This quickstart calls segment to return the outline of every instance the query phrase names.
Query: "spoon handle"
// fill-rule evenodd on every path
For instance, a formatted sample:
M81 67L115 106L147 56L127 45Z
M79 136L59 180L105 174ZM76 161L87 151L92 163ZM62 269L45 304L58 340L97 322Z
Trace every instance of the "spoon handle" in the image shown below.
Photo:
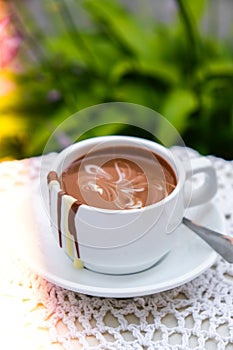
M185 225L193 231L207 243L220 255L227 261L231 263L233 263L233 237L223 234L220 233L208 228L199 225L184 217L182 221Z

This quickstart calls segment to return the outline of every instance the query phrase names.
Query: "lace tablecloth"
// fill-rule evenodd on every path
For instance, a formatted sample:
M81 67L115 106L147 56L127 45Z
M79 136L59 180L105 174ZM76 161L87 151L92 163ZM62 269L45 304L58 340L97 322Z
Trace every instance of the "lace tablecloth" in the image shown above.
M1 312L0 323L1 340L6 349L108 349L148 350L157 349L195 349L228 350L233 349L233 266L219 257L214 265L192 281L174 289L164 292L147 296L124 299L104 298L89 296L73 292L52 284L36 274L17 257L6 244L4 239L8 234L6 223L10 220L14 221L14 213L11 204L14 196L20 196L19 188L27 190L30 183L37 183L39 174L41 157L21 161L5 162L0 164L0 213L1 217L0 228L1 232L0 249L0 308ZM217 171L219 188L216 200L219 209L225 216L228 235L233 233L233 162L226 161L213 157L209 157ZM190 149L190 156L195 157L199 155ZM49 164L54 155L50 154L46 160ZM183 150L178 150L181 157Z

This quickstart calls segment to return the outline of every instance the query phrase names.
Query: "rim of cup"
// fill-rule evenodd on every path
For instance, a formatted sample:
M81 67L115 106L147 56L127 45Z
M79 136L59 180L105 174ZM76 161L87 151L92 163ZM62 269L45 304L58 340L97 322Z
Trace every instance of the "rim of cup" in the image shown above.
M183 169L182 164L178 157L169 149L158 143L153 141L133 136L117 135L111 135L107 136L99 136L79 141L67 147L59 153L52 165L52 170L56 171L59 177L65 168L71 164L74 160L83 156L90 152L90 148L96 146L107 145L107 147L111 147L112 142L121 142L120 146L136 146L139 148L143 148L149 151L153 151L154 153L159 155L167 161L175 173L177 182L175 189L163 199L158 202L139 208L127 209L109 209L96 207L86 204L81 204L82 206L91 211L96 211L100 212L113 213L119 212L122 214L126 214L138 212L138 213L143 210L148 210L154 207L158 207L168 202L178 194L185 180L185 173ZM65 161L68 157L72 159L65 167L63 165ZM77 200L78 199L72 196L71 197ZM77 155L78 151L81 154Z

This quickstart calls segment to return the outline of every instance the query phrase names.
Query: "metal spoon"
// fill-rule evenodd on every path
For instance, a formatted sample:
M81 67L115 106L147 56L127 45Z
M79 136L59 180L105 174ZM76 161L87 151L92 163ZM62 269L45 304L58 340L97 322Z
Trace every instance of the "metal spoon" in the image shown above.
M219 254L227 261L231 263L233 263L233 237L227 236L229 235L222 234L213 230L199 225L184 217L182 221L185 225L193 231L207 243Z

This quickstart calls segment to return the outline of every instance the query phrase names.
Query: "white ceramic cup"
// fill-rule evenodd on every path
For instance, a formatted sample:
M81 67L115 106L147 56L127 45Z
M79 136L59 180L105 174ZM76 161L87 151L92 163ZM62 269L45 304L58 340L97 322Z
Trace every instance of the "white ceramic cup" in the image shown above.
M162 258L171 250L175 243L176 236L174 232L181 222L187 207L201 204L211 199L217 191L216 173L209 160L205 158L197 158L182 162L176 157L172 151L154 142L139 138L127 136L105 136L84 140L72 145L62 151L51 166L51 171L48 176L48 181L50 204L50 216L52 230L60 246L73 261L75 267L83 267L99 272L113 274L123 274L139 272L152 266ZM84 156L93 149L109 148L114 146L127 146L146 149L159 155L169 163L176 174L177 184L175 188L169 195L159 202L146 206L140 209L118 210L103 209L83 204L79 204L76 199L62 191L59 178L64 170L76 159ZM204 179L200 186L190 191L190 178L197 173L204 173Z

